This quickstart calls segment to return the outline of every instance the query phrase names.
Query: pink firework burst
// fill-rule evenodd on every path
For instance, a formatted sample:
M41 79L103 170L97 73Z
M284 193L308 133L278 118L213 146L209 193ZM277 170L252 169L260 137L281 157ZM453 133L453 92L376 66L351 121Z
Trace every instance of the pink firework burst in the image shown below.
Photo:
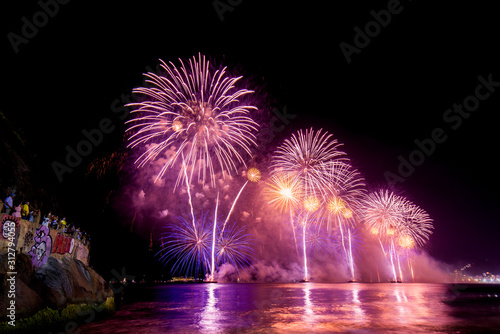
M145 100L126 105L135 108L132 113L135 117L129 121L129 147L143 147L144 151L135 162L139 168L159 159L162 165L156 176L155 181L161 178L167 170L175 166L179 169L176 185L184 181L189 184L195 175L203 184L207 179L215 187L215 173L220 171L224 174L236 172L239 164L245 165L245 156L251 155L251 148L255 143L255 134L259 126L251 117L251 111L258 108L240 102L254 91L243 89L237 89L236 84L241 77L229 77L225 68L215 70L203 55L199 54L186 62L180 59L180 68L171 62L167 64L161 60L162 74L150 73L145 74L148 87L134 88L133 93L141 95Z
M315 196L327 189L330 178L330 170L331 164L335 161L347 160L344 152L337 150L341 144L330 134L321 130L316 132L312 129L303 131L301 130L294 134L279 147L273 156L272 165L274 169L272 173L281 172L285 173L292 177L297 177L303 186L303 190L304 196Z

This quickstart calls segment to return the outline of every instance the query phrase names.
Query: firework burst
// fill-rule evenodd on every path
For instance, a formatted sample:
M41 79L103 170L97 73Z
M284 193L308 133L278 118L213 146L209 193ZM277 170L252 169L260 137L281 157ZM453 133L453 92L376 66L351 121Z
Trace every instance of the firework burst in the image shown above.
M292 226L295 232L294 220L302 226L302 246L304 265L305 280L308 280L307 263L307 221L312 217L319 217L326 212L330 216L336 216L335 220L342 236L342 244L345 244L342 220L354 221L353 205L363 193L364 187L364 180L357 171L350 166L345 153L339 150L340 143L330 134L321 130L317 131L310 129L304 131L300 130L285 141L276 151L272 159L272 166L271 176L266 192L271 204L280 210L289 209ZM349 244L344 247L346 258L352 251L347 251ZM329 217L328 222L334 221ZM328 224L330 228L334 224Z
M199 220L193 219L194 225L186 220L182 217L178 217L179 223L175 224L169 225L169 231L162 234L161 250L157 254L161 254L159 260L165 263L173 261L172 269L172 273L193 274L197 277L203 271L207 272L210 259L211 249L212 233L206 215Z
M363 202L363 220L366 227L370 230L372 234L376 235L383 239L390 238L402 227L401 223L403 222L405 207L407 203L406 199L382 188L381 190L368 194L366 198Z
M368 195L364 201L364 221L365 225L372 234L377 235L383 239L389 238L411 238L417 246L423 246L429 238L433 228L432 220L425 211L405 198L387 190L379 190Z
M219 267L220 266L225 263L229 263L238 270L249 266L253 259L254 243L251 235L246 232L244 227L239 227L235 224L229 224L224 232L220 234L217 242L216 261Z
M261 179L261 172L257 169L258 168L252 167L247 170L247 177L248 181L256 183L257 182Z
M404 227L401 233L403 237L413 239L415 245L420 247L424 245L429 239L430 234L432 234L433 226L433 221L427 213L422 209L413 203L409 203L405 210L403 223Z
M266 187L264 191L264 195L268 201L268 203L281 212L289 212L297 208L300 202L302 187L301 183L299 182L299 178L291 177L285 173L279 173L272 175L266 183Z
M316 132L312 129L304 131L300 130L297 133L292 135L290 139L286 139L284 143L278 148L272 160L272 173L281 172L285 173L292 177L297 177L302 184L305 197L317 196L319 192L323 192L328 186L330 174L330 165L334 161L346 160L345 153L337 149L340 145L336 139L333 139L333 135L326 132L322 133L321 129Z
M257 109L253 106L243 104L239 101L254 92L246 89L236 89L236 84L241 77L228 77L225 68L215 71L205 57L200 54L186 62L180 59L180 68L171 63L167 64L161 60L161 67L166 72L162 75L151 73L145 74L149 87L136 88L132 92L144 97L144 101L127 104L135 109L131 113L136 116L126 123L132 124L127 131L131 133L129 147L143 146L147 148L136 161L139 168L159 158L165 158L165 162L158 173L155 181L162 177L168 169L178 165L186 165L191 167L190 174L179 172L177 179L176 186L186 177L190 179L185 183L191 183L194 173L202 183L208 178L212 186L215 186L215 174L217 170L230 174L236 172L238 163L245 164L244 155L251 155L250 147L255 145L255 134L259 125L250 118L251 111ZM174 151L166 156L167 150Z
M328 217L328 226L331 230L333 223L340 224L340 220L352 227L356 218L353 214L359 210L360 202L365 194L365 184L364 179L358 171L349 164L344 161L335 161L330 164L329 177L326 194L326 209Z
M394 281L403 281L400 257L404 255L408 258L408 262L413 278L413 270L410 259L408 257L408 250L412 249L418 246L423 246L429 238L433 228L432 220L426 212L405 198L387 190L381 190L368 194L364 202L364 221L365 225L372 235L377 236L383 251L386 256L390 261ZM384 250L383 242L387 245Z

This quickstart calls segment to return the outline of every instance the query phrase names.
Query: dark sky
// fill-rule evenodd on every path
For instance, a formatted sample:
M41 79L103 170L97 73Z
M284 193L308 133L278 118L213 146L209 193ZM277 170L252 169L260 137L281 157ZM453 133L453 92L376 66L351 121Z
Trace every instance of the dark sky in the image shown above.
M399 155L406 159L417 149L415 140L428 140L435 129L443 129L446 139L397 187L435 218L435 230L427 249L437 259L457 265L473 262L477 268L500 272L498 200L498 108L500 104L500 77L498 35L500 25L494 5L474 2L441 4L429 1L337 1L333 3L274 1L233 1L230 10L224 11L227 1L121 2L94 3L74 1L56 6L49 0L51 15L43 15L40 3L33 1L5 4L2 13L1 111L23 131L30 148L38 157L37 164L47 172L49 183L77 208L79 203L99 222L99 212L92 212L91 191L83 180L83 167L93 159L119 148L123 137L123 122L113 110L114 102L142 82L141 74L156 67L158 57L170 62L202 53L252 76L265 85L273 107L296 116L281 134L286 134L306 126L322 127L335 134L354 163L364 174L371 188L386 184L384 172L398 173ZM51 169L52 161L64 161L66 145L73 147L83 138L82 130L94 129L106 117L115 127L80 165L60 183ZM479 94L491 93L460 123L446 110L466 100L473 104L480 77L494 82L489 91L483 87ZM370 23L370 41L357 36L356 26L363 32L375 16L385 19L384 28ZM357 48L348 62L339 45L343 42ZM27 26L35 21L40 25L35 32ZM112 245L119 245L117 238L109 238ZM394 12L388 19L387 8Z

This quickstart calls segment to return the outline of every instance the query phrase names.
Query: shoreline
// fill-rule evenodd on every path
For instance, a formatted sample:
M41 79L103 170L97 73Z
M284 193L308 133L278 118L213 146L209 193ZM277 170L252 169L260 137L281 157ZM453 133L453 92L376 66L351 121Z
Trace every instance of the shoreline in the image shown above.
M22 318L16 320L15 326L9 325L7 321L0 323L0 332L5 333L46 333L52 331L72 332L82 325L105 319L115 314L116 309L114 297L108 297L106 301L100 305L88 304L69 304L64 308L60 310L55 310L49 307L47 307L30 316Z

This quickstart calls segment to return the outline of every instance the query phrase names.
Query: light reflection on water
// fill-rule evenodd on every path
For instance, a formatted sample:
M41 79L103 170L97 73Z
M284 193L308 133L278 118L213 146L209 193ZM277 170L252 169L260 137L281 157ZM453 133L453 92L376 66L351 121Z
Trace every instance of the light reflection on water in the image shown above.
M371 332L384 333L453 332L500 329L500 309L498 305L485 305L451 306L442 302L447 287L442 284L402 284L386 283L366 284L362 283L324 284L311 282L298 284L194 284L168 285L140 289L132 303L124 305L112 318L96 323L80 326L81 333L285 333L316 333Z
M206 304L202 309L201 313L200 326L202 331L206 333L213 332L217 330L218 323L222 322L221 313L216 306L217 301L215 296L216 284L208 284L206 291L208 292L208 296Z
M311 287L310 289L311 284L309 283L305 283L303 288L304 294L304 308L303 321L307 324L309 328L313 327L316 321L314 310L313 312L314 307L313 303L311 301Z
M354 313L354 317L355 321L360 322L364 321L365 319L365 315L363 310L361 307L361 302L359 298L359 289L357 285L358 284L355 284L352 289L352 300Z

